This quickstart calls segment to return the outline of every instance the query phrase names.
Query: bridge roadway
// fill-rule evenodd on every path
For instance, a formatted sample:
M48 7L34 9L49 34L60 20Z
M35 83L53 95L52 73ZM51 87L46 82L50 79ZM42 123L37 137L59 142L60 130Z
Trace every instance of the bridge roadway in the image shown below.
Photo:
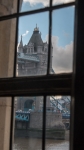
M18 121L22 121L29 122L30 116L30 112L28 111L23 112L25 111L16 111L15 114L15 120Z
M30 118L30 112L28 111L16 111L15 114L15 120L18 121L25 122L29 122ZM66 129L69 129L70 127L70 114L62 114L62 121L65 126Z

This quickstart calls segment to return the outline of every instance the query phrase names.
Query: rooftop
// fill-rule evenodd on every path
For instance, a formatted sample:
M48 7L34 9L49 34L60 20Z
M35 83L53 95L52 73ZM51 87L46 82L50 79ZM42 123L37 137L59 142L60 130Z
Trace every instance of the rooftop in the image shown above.
M38 28L36 23L36 27L35 27L32 35L28 43L29 44L30 43L34 43L35 46L39 46L44 44L43 43L41 36L41 32L39 32L39 28Z

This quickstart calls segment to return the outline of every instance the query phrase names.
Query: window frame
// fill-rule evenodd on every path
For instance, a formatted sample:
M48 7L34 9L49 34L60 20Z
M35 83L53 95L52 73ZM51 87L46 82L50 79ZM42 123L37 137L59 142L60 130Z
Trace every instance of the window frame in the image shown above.
M83 69L84 63L83 57L84 51L83 52L84 45L83 47L84 39L84 29L83 31L84 23L84 18L82 17L80 12L84 13L84 9L83 7L84 1L82 0L76 0L75 2L71 2L66 4L62 4L54 6L51 6L52 4L52 0L50 0L50 6L50 7L40 9L36 10L31 10L33 11L19 13L19 0L18 0L17 13L12 14L5 16L0 17L0 21L15 18L17 19L16 24L16 36L15 49L14 72L13 77L9 78L1 78L0 81L0 96L10 96L12 97L12 101L11 120L11 124L10 143L10 149L12 149L12 138L13 123L14 103L14 97L22 95L23 96L29 95L30 96L37 95L35 96L43 95L44 97L44 109L43 118L44 116L43 123L43 141L42 150L46 149L45 148L45 124L46 120L45 115L46 111L46 96L49 95L72 95L71 112L71 122L70 141L70 150L77 150L81 149L83 145L83 141L81 142L80 137L81 133L83 136L84 132L83 127L84 123L80 118L79 114L78 113L79 108L81 108L81 110L80 113L84 118L83 107L82 108L81 107L84 103L82 99L84 95L83 92L84 85L81 80L80 82L81 77L83 80ZM49 47L48 62L48 66L47 75L43 76L31 77L16 77L16 62L17 46L17 42L18 24L18 20L20 16L28 15L43 12L47 12L45 11L49 11ZM74 33L75 37L74 48L74 56L73 69L73 73L69 74L67 74L49 75L49 67L50 57L51 37L52 17L52 10L54 10L67 7L74 5L75 5L75 29ZM77 121L78 121L83 124L82 125L81 130L79 125L78 127ZM77 116L79 116L79 120L78 118ZM25 87L23 85L24 83ZM81 46L81 51L80 49ZM79 100L80 97L80 102ZM74 108L75 105L75 110Z

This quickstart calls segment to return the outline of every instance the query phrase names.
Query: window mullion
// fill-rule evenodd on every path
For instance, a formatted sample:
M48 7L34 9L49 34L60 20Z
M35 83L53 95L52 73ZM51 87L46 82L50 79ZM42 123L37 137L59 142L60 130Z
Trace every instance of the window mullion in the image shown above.
M42 142L42 150L45 150L45 143L46 131L46 96L44 96L43 107L43 129Z
M52 0L50 0L50 5L49 18L49 33L48 46L48 57L47 70L47 75L49 75L50 71L50 62L51 48L51 41L52 27L52 9L51 11L52 4Z
M16 66L17 54L17 49L18 37L18 28L19 16L17 16L16 19L16 31L15 44L15 48L14 61L14 70L13 77L17 76L16 75ZM19 13L19 0L18 0L17 5L17 13Z
M13 138L14 134L14 97L12 97L11 100L11 116L10 129L10 150L14 149L13 148L13 142L14 136Z
M64 92L65 96L67 94L71 94L71 88L72 80L71 76L73 75L68 75L62 76L63 75L59 76L48 76L40 77L36 77L26 78L28 77L22 78L20 77L16 78L4 79L0 80L0 96L16 96L25 95L30 94L28 95L36 94L38 95L47 93L48 94L54 94L58 93L59 94L63 94Z
M76 0L76 18L75 16L76 21L75 36L76 36L75 45L74 63L73 81L73 85L72 89L73 93L72 98L74 99L72 99L75 104L74 109L75 109L74 112L74 129L72 133L73 133L73 150L77 150L82 149L84 145L83 141L84 131L84 16L83 18L84 10L84 0Z

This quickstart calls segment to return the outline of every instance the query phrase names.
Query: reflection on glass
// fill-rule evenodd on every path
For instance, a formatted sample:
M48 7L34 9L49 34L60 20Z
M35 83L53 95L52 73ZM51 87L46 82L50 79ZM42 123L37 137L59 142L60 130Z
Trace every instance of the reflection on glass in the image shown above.
M51 0L53 1L53 5L66 4L64 3L74 2L76 0Z
M11 77L13 76L14 58L15 42L16 25L16 19L12 19L8 20L2 21L0 23L0 78Z
M33 97L15 97L15 120L14 137L14 146L13 150L18 150L23 149L28 150L26 149L36 150L40 149L41 150L42 148L42 133L43 117L43 97L41 96L37 96ZM40 138L39 140L37 139Z
M62 73L67 73L72 72L73 53L73 47L74 35L73 37L74 33L74 7L66 7L68 8L58 9L60 10L53 11L52 24L52 60L51 58L52 66L53 74Z
M0 0L0 16L14 14L12 13L16 13L17 9L17 0L9 0L5 1L7 0L3 1L5 0Z
M35 14L36 15L31 15L24 17L20 17L19 22L19 33L18 40L17 57L17 63L16 76L30 76L41 75L45 75L47 70L47 65L48 49L48 45L47 41L46 36L48 33L48 14L46 11L45 13Z
M49 0L23 0L25 1L20 0L20 10L21 12L28 11L29 11L42 8L50 6L49 5Z
M45 149L48 150L52 150L50 149L54 150L56 149L63 150L69 150L69 140L70 124L70 107L71 97L69 96L47 96L46 105L46 142Z

